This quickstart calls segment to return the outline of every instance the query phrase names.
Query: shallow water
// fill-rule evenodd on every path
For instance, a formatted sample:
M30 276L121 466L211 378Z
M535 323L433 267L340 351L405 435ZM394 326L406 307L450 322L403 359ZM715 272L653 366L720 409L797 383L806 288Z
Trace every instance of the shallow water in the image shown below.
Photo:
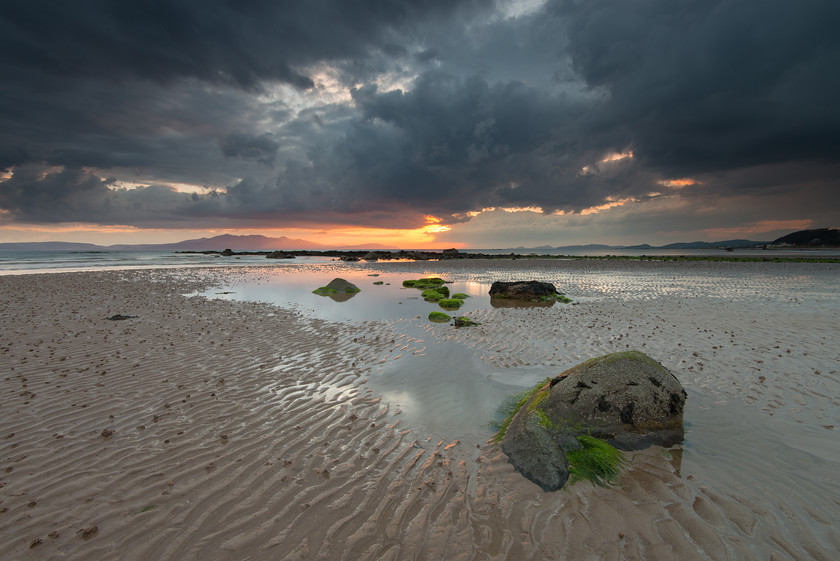
M558 350L548 361L527 346L547 336L529 332L519 343L518 352L530 358L526 367L499 366L487 360L488 350L451 341L452 324L433 324L426 319L431 311L444 311L436 304L423 301L418 289L402 287L402 280L441 275L452 293L461 292L470 295L458 311L446 311L452 317L463 315L480 319L495 312L548 326L561 322L572 308L606 304L615 305L671 298L688 302L701 301L711 317L722 306L740 305L761 310L768 306L789 306L801 312L840 311L836 266L776 266L772 275L763 268L740 263L710 268L703 265L649 263L644 266L618 267L610 263L595 262L585 268L564 266L562 262L508 264L478 269L448 270L446 261L433 264L419 275L414 264L394 263L367 264L334 262L282 268L239 269L226 276L230 284L204 292L202 296L235 300L268 302L321 319L342 322L383 322L416 343L411 348L381 366L367 381L370 390L398 408L406 426L455 438L490 436L488 425L505 396L523 390L580 362L562 338L552 342ZM487 291L494 280L527 280L550 281L575 301L572 305L558 304L544 308L494 310ZM722 402L730 399L728 376L688 378L682 373L679 377L689 389L695 383L700 394ZM341 302L311 292L338 276L356 284L362 291ZM794 413L803 416L800 407Z

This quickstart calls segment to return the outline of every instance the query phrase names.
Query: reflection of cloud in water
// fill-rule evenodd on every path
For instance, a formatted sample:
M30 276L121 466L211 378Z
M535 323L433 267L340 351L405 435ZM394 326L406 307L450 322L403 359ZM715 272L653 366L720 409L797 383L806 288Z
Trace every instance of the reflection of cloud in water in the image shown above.
M492 307L497 308L546 308L554 306L555 302L554 300L544 301L531 301L515 300L503 298L491 298L490 301Z
M382 369L369 377L368 384L370 389L400 410L405 427L444 435L449 438L463 438L468 435L490 436L488 425L506 395L517 392L545 378L548 374L541 368L532 368L524 372L489 367L478 358L476 352L459 343L439 342L429 345L427 354L406 356L384 365Z

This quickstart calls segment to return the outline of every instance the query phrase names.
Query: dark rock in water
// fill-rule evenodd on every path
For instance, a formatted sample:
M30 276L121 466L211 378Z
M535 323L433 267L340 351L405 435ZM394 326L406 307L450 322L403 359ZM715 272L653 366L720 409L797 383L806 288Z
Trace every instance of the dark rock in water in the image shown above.
M107 319L111 321L119 321L138 318L140 316L125 315L117 314L107 318Z
M274 259L294 259L295 257L294 253L282 251L274 251L267 254L265 258Z
M233 255L233 251L229 248L226 249L221 252L222 257L223 256L231 256Z
M577 436L586 435L600 439L621 450L643 449L652 445L672 446L683 440L683 416L686 394L676 377L655 360L638 351L628 351L591 359L550 380L536 390L515 415L507 428L501 441L501 447L517 470L546 490L558 490L568 479L568 468L565 458L566 453L579 447Z
M357 293L361 291L357 286L341 278L335 278L326 285L313 291L313 293L323 296L327 296L338 302L342 302L348 300Z
M367 261L376 261L380 259L380 255L377 253L372 251L367 253L361 258Z
M480 323L474 321L467 317L463 316L461 317L457 317L454 322L454 327L467 327L476 325L480 325Z
M359 292L360 290L357 286L344 279L340 278L335 278L326 285L327 288L337 291L342 292Z
M356 262L360 260L359 257L350 255L344 255L340 257L341 262L342 261L349 262Z
M496 281L491 286L489 293L491 298L500 298L513 300L538 301L554 300L558 293L554 285L550 283L535 281L528 281L508 282Z

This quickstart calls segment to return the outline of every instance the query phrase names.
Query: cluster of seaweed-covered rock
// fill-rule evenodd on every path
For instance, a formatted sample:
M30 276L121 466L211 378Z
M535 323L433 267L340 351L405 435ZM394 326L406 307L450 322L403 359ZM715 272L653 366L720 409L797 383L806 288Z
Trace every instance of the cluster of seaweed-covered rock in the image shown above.
M405 288L414 288L422 290L421 296L428 302L437 303L443 309L449 311L457 311L463 304L468 295L464 293L457 293L451 294L449 288L444 285L448 282L438 277L429 277L415 280L406 280L402 283ZM429 314L428 320L437 323L449 323L453 318L444 312L434 311ZM454 325L459 328L478 324L466 317L456 317Z

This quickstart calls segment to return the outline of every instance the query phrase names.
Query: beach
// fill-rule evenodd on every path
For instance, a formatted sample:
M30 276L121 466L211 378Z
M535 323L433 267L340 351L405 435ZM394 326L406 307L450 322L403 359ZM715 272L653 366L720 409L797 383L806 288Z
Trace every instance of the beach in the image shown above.
M470 315L482 325L461 329L429 323L417 315L330 319L320 310L235 297L244 284L268 286L278 294L298 276L313 274L304 266L126 270L0 276L0 559L254 559L430 560L434 559L691 560L832 560L840 549L840 290L840 266L835 264L589 261L536 259L319 264L317 275L385 279L396 295L398 280L438 274L476 296ZM673 372L688 392L685 444L628 453L630 464L617 486L603 488L580 482L549 494L517 473L480 427L460 431L456 414L448 425L422 421L459 408L475 418L508 383L504 373L558 373L589 358L627 349L641 349ZM489 281L535 278L554 282L575 304L538 308L497 308L477 303ZM458 382L460 360L434 360L439 349L472 361L469 382ZM404 367L412 376L382 375ZM468 398L486 390L485 398L473 405Z

